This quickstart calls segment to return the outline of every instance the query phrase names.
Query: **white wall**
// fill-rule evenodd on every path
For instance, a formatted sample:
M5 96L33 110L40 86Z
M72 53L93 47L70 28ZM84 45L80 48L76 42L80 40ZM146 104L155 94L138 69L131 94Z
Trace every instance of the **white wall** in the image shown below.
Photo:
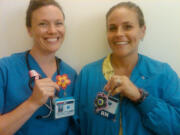
M106 38L105 15L109 8L113 5L121 1L122 0L58 0L61 4L64 10L66 18L66 37L64 42L57 54L60 57L73 67L78 71L80 70L82 66L88 63L98 59L106 55L110 52L107 42ZM169 63L178 73L180 75L180 8L179 9L180 1L178 0L132 0L138 4L142 9L144 13L147 26L147 30L146 35L144 39L140 45L140 52L153 58ZM26 31L25 22L25 14L28 4L29 0L0 0L0 57L6 56L12 53L26 50L32 46L32 40L28 35Z

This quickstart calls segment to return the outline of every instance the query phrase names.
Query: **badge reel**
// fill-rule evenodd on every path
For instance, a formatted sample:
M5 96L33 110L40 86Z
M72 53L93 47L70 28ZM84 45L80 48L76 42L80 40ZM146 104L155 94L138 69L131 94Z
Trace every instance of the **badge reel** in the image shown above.
M65 91L67 87L71 82L72 81L68 78L67 74L62 74L64 75L57 75L56 78L57 82L56 82L60 87L60 89L61 87L63 91L64 89L64 96L61 98L57 97L53 98L53 102L54 118L56 119L72 116L75 114L75 99L72 97L66 97L66 93Z
M97 114L108 119L115 121L118 111L119 105L119 101L120 103L119 99L115 98L116 97L109 96L104 92L99 92L96 97L95 102L95 110L96 114Z

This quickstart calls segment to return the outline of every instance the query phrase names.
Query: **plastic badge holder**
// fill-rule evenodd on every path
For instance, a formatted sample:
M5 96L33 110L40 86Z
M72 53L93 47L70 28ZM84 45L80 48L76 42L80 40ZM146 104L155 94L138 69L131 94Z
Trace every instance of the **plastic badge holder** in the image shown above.
M53 105L54 103L53 107L54 113L54 117L55 119L67 117L72 116L75 114L75 99L72 97L67 97L63 98L57 98L53 99Z

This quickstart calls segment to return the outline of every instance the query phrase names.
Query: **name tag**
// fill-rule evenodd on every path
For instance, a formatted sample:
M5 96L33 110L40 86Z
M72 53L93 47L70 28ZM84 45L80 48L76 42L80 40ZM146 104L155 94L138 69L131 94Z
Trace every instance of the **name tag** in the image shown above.
M53 99L53 102L54 106L53 104L54 110L54 117L55 119L67 117L72 116L75 114L75 99L72 97L67 97L63 98L57 98Z

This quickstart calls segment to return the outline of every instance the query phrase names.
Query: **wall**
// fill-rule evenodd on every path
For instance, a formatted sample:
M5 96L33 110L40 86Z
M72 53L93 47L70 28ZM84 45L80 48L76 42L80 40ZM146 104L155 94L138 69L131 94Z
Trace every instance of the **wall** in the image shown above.
M101 58L106 55L110 52L106 38L106 34L105 15L109 8L116 3L120 2L120 0L58 0L61 4L64 10L66 17L66 35L65 40L57 55L64 60L78 71L80 70L82 66L88 63ZM161 61L169 63L180 76L180 13L180 7L179 9L180 1L178 0L132 0L138 4L142 9L144 13L147 27L146 35L144 39L140 44L139 51L144 54ZM29 1L30 0L0 0L0 57L6 56L12 53L22 51L31 48L32 44L32 39L28 36L25 25L25 14Z

